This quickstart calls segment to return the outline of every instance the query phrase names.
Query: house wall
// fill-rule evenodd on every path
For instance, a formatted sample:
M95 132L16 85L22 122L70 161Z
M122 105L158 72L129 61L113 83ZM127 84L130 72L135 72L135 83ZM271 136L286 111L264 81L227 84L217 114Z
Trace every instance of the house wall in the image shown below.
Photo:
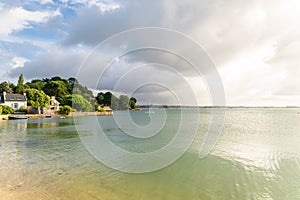
M18 101L5 101L5 103L0 104L2 105L6 105L11 107L15 110L21 109L19 108L22 106L28 107L27 106L27 102L25 101L26 102Z

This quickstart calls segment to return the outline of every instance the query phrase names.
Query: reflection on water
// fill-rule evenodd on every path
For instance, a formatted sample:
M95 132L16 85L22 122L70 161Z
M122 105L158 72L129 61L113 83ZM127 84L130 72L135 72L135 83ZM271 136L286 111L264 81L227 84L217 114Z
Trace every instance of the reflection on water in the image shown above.
M0 199L123 199L223 199L300 199L300 137L300 117L294 109L231 109L227 111L224 130L215 149L209 156L202 160L198 159L198 151L210 119L208 109L202 109L200 129L197 138L188 151L177 162L162 170L146 174L127 174L110 169L93 159L84 148L81 143L72 118L62 119L40 119L9 121L0 121ZM141 151L144 144L150 149L164 144L169 141L174 132L176 113L169 118L173 118L163 132L163 134L142 143L132 140L118 132L116 127L107 127L106 133L111 140L123 148ZM107 120L106 124L110 124L111 117L99 117L99 120ZM139 112L132 112L133 118L141 119Z

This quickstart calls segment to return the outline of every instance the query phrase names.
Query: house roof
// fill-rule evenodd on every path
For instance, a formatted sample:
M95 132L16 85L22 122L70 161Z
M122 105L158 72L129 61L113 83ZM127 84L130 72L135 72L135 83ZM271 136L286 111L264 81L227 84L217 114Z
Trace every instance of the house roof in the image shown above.
M5 103L3 102L10 101L18 101L22 102L26 101L26 96L22 94L16 94L10 93L6 93L5 98L4 100L4 96L5 95L1 94L1 100L0 102Z

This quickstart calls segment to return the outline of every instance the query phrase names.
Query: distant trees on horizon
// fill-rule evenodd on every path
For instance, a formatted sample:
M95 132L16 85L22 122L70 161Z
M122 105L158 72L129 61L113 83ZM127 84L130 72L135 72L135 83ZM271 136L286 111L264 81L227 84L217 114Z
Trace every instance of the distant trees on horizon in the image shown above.
M137 100L133 97L129 98L128 96L124 95L120 95L119 98L114 95L110 92L106 92L106 93L101 92L97 94L96 99L97 103L102 106L109 106L114 110L120 110L131 109L135 109L137 108L136 104Z

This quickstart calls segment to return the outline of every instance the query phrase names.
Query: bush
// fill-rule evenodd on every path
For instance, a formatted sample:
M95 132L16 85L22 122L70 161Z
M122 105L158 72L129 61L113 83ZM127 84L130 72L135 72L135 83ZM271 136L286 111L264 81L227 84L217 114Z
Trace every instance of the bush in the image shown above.
M27 113L27 108L25 106L21 106L18 111L18 112Z
M0 116L2 113L2 106L0 106Z
M72 112L72 108L70 106L66 105L64 106L60 106L60 114L63 114L68 115Z
M92 106L91 103L86 100L82 95L74 94L72 95L68 95L64 96L62 101L61 104L62 105L67 105L71 106L78 111L90 111L92 110Z
M9 106L5 105L1 105L2 110L2 114L13 114L14 113L14 109Z
M103 108L99 106L97 108L98 113L99 112L105 112L104 108Z

